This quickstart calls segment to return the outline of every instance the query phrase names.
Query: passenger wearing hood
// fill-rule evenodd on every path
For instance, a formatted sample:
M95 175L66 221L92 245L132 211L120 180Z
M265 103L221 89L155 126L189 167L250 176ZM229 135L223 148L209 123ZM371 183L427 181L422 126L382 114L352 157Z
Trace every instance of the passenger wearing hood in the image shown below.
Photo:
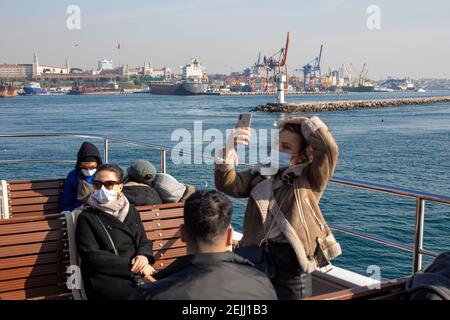
M89 142L83 142L77 154L77 162L74 170L69 173L65 181L61 198L61 211L70 211L81 206L82 204L86 202L93 190L92 182L98 166L102 164L102 160L98 148L93 144Z

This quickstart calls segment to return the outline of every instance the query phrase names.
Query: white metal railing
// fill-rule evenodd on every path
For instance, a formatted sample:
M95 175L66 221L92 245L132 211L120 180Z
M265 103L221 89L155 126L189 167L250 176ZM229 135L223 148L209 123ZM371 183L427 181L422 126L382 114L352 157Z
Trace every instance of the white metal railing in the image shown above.
M404 188L384 185L380 184L337 177L333 177L330 181L331 183L348 187L352 187L404 197L416 199L415 215L414 246L407 245L357 230L340 226L330 225L331 230L341 232L356 237L375 242L401 250L413 253L413 264L412 268L414 273L421 269L423 265L423 256L437 257L438 253L426 250L423 247L425 207L426 201L450 205L450 197L448 196L416 191ZM167 173L167 151L172 150L178 151L185 154L196 156L196 154L161 145L136 142L131 140L100 135L73 133L50 133L48 134L14 134L0 135L0 139L33 138L78 138L102 140L104 147L104 154L103 158L106 163L109 161L109 143L113 142L146 149L159 150L160 154L160 172ZM0 160L0 165L6 163L73 162L72 160L46 160L24 159L22 160ZM8 217L7 212L2 211L3 217ZM242 166L252 167L250 165L242 164ZM6 190L3 186L2 190Z

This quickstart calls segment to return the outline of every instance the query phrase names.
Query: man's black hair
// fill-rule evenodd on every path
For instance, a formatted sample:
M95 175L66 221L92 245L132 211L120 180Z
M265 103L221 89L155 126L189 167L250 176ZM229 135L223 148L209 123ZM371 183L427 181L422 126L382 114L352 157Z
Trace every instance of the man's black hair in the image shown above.
M233 209L231 201L221 192L214 190L198 190L191 195L186 201L184 207L184 218L185 230L188 236L193 240L198 240L206 242L211 242L218 236L224 234L230 225L232 212Z

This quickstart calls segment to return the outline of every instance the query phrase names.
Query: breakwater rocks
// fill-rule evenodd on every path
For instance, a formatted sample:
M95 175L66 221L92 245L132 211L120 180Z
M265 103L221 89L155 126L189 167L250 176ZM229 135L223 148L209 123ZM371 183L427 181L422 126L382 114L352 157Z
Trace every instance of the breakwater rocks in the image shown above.
M450 96L444 96L440 97L431 97L409 98L387 99L365 100L332 101L315 101L299 103L286 103L282 104L278 103L268 103L263 105L259 105L249 111L251 112L274 112L278 113L299 112L313 112L334 111L338 111L367 108L380 108L404 106L419 105L450 102Z

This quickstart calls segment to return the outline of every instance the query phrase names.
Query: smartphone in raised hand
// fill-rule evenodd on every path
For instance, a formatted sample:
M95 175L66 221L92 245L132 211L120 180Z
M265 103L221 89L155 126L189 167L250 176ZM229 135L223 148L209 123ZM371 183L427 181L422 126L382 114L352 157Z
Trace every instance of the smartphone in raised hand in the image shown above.
M248 113L246 114L241 114L239 115L239 119L237 123L236 124L236 128L250 128L252 118L252 114Z

